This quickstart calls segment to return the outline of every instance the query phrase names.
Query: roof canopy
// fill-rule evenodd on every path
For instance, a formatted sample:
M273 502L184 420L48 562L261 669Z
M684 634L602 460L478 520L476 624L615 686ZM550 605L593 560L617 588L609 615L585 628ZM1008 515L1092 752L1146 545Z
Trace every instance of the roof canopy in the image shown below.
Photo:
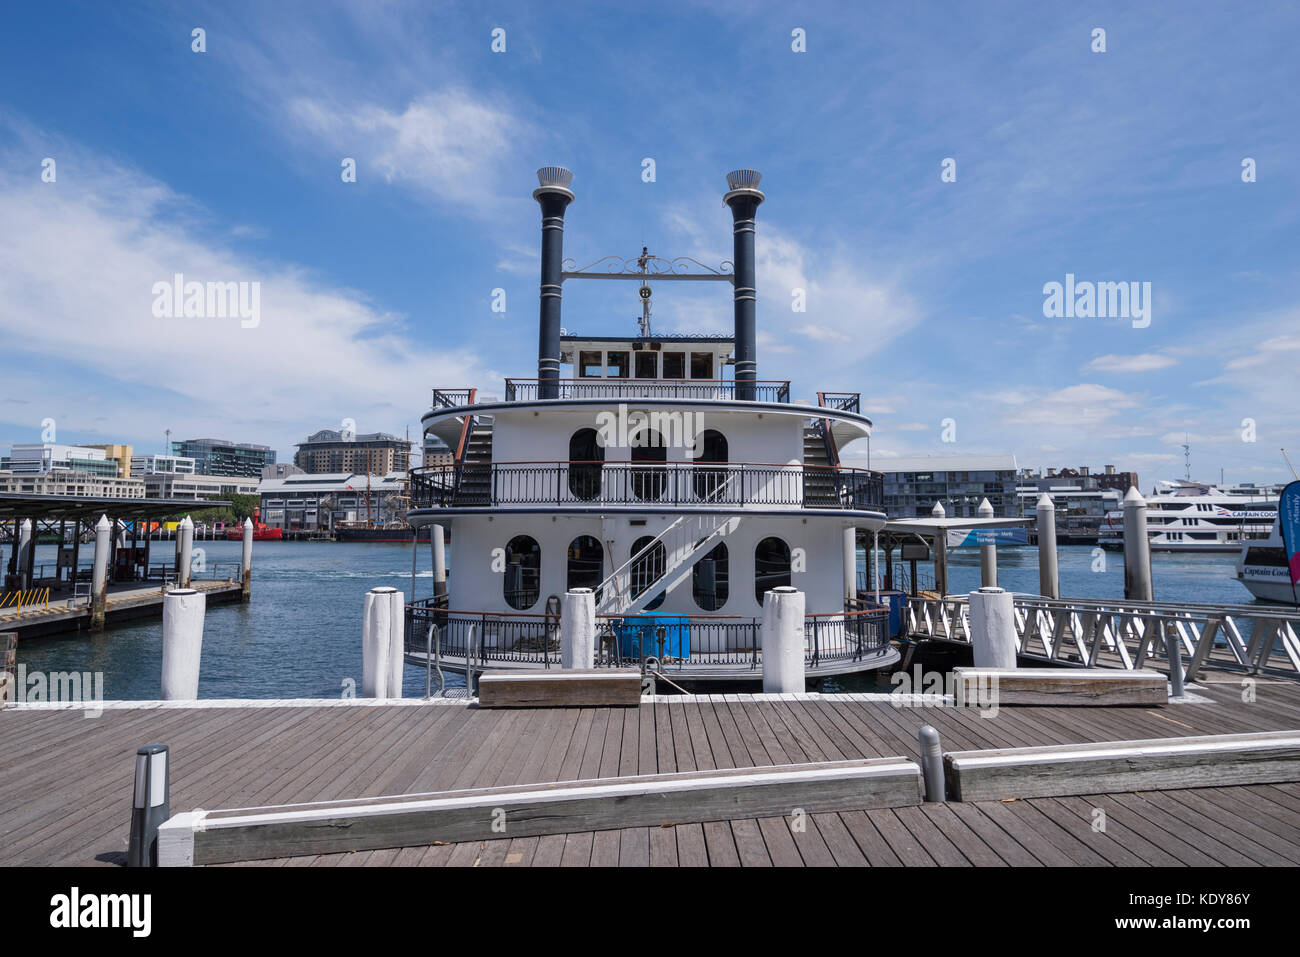
M991 528L1025 527L1035 524L1035 518L992 518L930 517L889 519L884 530L886 533L913 534L929 537L948 530Z
M113 519L136 520L158 519L179 512L193 512L210 508L230 507L232 503L228 501L182 499L124 498L0 493L0 521L18 520L32 518L42 521L72 520L81 519L95 520L103 514Z

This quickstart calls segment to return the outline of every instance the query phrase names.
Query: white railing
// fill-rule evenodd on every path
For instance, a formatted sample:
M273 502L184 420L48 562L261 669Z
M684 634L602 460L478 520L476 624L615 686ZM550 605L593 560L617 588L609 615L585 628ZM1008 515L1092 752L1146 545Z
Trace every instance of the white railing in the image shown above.
M1052 600L1033 596L1014 596L1018 654L1024 657L1053 664L1134 669L1146 667L1154 661L1169 661L1165 642L1171 638L1181 651L1188 680L1192 680L1203 666L1300 678L1300 609L1272 608L1249 605L1223 605L1079 599ZM926 638L969 644L969 609L965 594L940 598L913 597L908 600L908 633L914 638Z

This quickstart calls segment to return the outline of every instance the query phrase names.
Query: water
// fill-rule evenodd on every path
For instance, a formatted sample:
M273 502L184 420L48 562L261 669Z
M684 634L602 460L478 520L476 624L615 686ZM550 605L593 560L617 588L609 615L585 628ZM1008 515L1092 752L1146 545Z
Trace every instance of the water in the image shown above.
M249 604L211 605L206 616L199 695L203 698L262 698L341 697L352 681L358 694L362 670L360 628L363 594L379 584L398 587L410 598L411 547L388 543L258 543L254 547L253 598ZM106 699L157 699L160 695L161 619L148 619L112 628L99 635L59 636L21 641L17 659L30 670L103 672ZM1232 578L1236 555L1160 553L1154 557L1155 598L1162 601L1246 603L1251 596ZM1067 546L1059 549L1060 588L1066 597L1122 598L1123 564L1119 554L1105 553L1096 558L1090 546ZM1013 591L1038 593L1037 551L1032 548L1006 548L998 550L999 584ZM978 549L954 550L948 568L953 593L979 588ZM202 542L208 564L239 561L240 542ZM425 684L424 668L407 665L404 681L405 696L422 697ZM420 554L423 566L417 574L416 597L427 597L432 591L427 546ZM38 546L37 561L54 562L54 546ZM449 686L464 680L447 673Z

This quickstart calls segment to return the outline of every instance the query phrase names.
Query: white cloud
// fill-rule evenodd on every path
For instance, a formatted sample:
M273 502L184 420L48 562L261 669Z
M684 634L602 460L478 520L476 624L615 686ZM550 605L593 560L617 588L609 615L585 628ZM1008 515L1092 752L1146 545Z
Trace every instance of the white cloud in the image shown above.
M1097 357L1086 364L1085 369L1099 372L1136 373L1159 370L1175 365L1178 360L1165 355L1153 354L1115 355L1111 354Z
M303 431L349 415L366 429L400 430L429 406L429 389L436 384L478 384L483 370L474 354L428 347L404 323L358 292L340 288L298 266L264 261L206 238L190 201L144 175L98 162L65 146L60 155L76 156L77 177L61 177L56 184L0 179L0 301L4 302L5 343L9 355L38 355L34 369L10 370L6 385L41 409L67 407L66 395L84 378L116 380L102 406L70 407L61 429L96 429L119 436L199 431L286 447ZM257 328L241 328L239 319L155 318L152 285L178 274L203 282L260 282L261 316Z

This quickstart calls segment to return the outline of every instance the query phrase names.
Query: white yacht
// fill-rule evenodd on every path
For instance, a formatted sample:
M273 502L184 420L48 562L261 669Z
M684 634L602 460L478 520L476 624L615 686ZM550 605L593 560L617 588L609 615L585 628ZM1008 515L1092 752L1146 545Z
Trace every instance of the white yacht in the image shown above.
M455 452L452 464L411 471L409 524L454 529L455 555L446 595L413 601L408 613L408 656L418 661L431 623L437 625L441 666L448 667L532 668L557 665L560 595L577 586L595 590L603 663L637 664L650 656L677 681L761 680L760 625L764 592L788 584L805 592L806 673L810 678L889 667L899 658L888 638L888 612L859 599L851 534L884 528L882 475L840 465L841 452L872 430L856 393L818 392L816 403L792 400L789 381L759 380L756 361L754 236L756 208L763 200L757 171L728 173L724 201L732 210L734 261L711 268L688 258L607 257L581 269L561 253L566 209L574 198L571 172L552 166L538 171L542 227L538 377L506 379L502 398L481 395L473 388L437 388L422 422L426 437L436 437ZM655 335L650 330L652 296L662 283L679 280L714 281L732 286L734 334ZM642 311L637 334L571 334L561 328L561 290L574 279L633 280Z
M1280 529L1280 517L1275 517L1271 530L1267 538L1262 541L1247 542L1242 546L1236 568L1236 578L1258 600L1296 605L1296 592L1293 588L1284 544Z
M1235 487L1229 489L1187 481L1160 481L1146 501L1148 534L1152 551L1237 552L1244 542L1265 540L1277 513L1277 491L1269 487ZM1122 550L1124 533L1123 513L1121 509L1108 512L1101 526L1098 543L1104 548Z

